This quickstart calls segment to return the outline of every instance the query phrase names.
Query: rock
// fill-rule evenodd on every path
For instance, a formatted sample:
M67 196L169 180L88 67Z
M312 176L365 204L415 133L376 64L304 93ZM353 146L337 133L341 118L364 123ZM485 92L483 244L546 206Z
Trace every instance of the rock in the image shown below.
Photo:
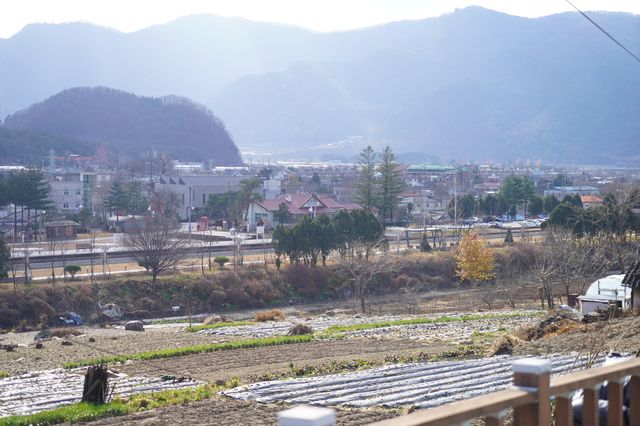
M61 343L61 345L66 346L70 346L74 344L72 342L67 340L63 340Z
M51 337L51 333L50 329L45 329L40 331L34 336L34 340L41 340L46 339Z
M0 349L9 352L13 352L16 346L11 344L6 344L8 345L0 345Z
M38 349L43 349L44 347L44 345L42 343L38 342L37 344L36 342L35 348Z
M89 342L94 343L96 341L95 338L91 337L88 339Z
M123 312L121 308L117 305L113 303L106 303L108 304L100 305L99 303L99 308L101 312L103 315L112 319L117 319L122 317L123 316Z
M136 320L134 321L128 321L125 325L125 330L132 331L136 331L140 332L144 331L144 325L142 321L138 321Z

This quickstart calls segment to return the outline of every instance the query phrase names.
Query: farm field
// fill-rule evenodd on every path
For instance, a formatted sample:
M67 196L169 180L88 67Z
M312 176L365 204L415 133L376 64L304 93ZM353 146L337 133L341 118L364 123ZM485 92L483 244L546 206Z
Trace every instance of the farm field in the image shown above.
M76 370L58 370L67 364L107 356L153 353L170 348L176 349L265 339L284 338L294 324L310 326L314 334L303 342L240 348L229 347L179 356L151 357L110 364L110 368L131 382L157 386L162 376L191 378L185 387L205 382L228 388L204 401L98 420L88 424L151 424L166 425L184 422L204 424L275 424L276 413L294 404L305 402L319 403L338 408L338 424L359 425L398 415L409 406L424 407L446 403L449 399L415 399L412 381L417 379L426 390L440 385L442 396L452 393L445 382L437 383L438 375L448 368L465 369L465 379L453 391L467 397L504 387L511 380L508 372L512 356L541 356L553 358L555 373L568 372L583 365L590 349L598 345L605 351L612 348L622 352L634 352L640 348L640 334L634 317L593 324L563 323L532 340L512 338L518 342L505 349L499 345L505 336L519 336L521 330L536 327L549 313L536 309L537 302L525 287L519 297L518 309L507 307L504 289L494 289L494 310L485 310L475 290L452 291L439 297L437 307L429 293L421 294L418 300L420 314L408 314L404 299L381 298L371 314L354 313L346 303L332 308L322 304L290 307L283 310L286 318L280 321L254 322L255 310L234 313L228 317L229 325L189 331L185 322L148 324L144 332L125 331L121 326L103 328L81 327L73 329L78 335L51 338L43 341L43 348L35 349L34 332L0 334L0 344L18 345L11 351L0 351L0 369L10 376L4 380L12 380L15 387L20 374L50 370L47 375L58 374L68 402L80 397L81 377ZM38 404L25 395L18 405L33 406ZM358 383L368 380L371 385L357 391ZM0 407L8 405L8 397L0 395ZM481 379L486 384L479 388L472 383ZM396 376L397 381L387 379L390 374ZM376 395L375 388L387 389ZM499 352L509 354L491 357Z

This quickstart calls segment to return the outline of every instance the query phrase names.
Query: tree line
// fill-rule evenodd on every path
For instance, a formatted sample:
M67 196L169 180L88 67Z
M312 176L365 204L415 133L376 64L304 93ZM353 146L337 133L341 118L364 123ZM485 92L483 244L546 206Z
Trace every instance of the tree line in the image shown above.
M342 210L332 217L322 214L315 218L305 216L293 226L289 227L279 225L275 228L272 239L275 253L279 262L281 256L288 257L291 263L303 263L307 265L316 266L319 260L325 265L327 258L332 251L338 251L342 257L368 257L371 253L372 248L382 237L384 229L373 214L362 209L349 211Z
M464 194L451 201L448 207L448 213L451 218L457 217L463 219L478 215L500 216L507 215L511 218L515 218L518 208L523 208L528 215L535 216L545 213L550 214L561 202L553 195L548 195L544 197L537 195L532 181L526 176L508 175L501 184L497 194L489 194L482 198L477 199L471 194ZM575 205L582 205L579 195L571 196L567 195L563 201L568 201Z
M640 188L635 188L625 193L621 192L617 197L613 192L608 194L604 197L602 206L594 206L587 209L582 208L582 204L571 198L567 197L551 212L547 225L567 229L578 237L587 236L594 236L600 234L608 234L616 238L619 243L626 243L629 234L640 232L640 215L633 211L640 209Z

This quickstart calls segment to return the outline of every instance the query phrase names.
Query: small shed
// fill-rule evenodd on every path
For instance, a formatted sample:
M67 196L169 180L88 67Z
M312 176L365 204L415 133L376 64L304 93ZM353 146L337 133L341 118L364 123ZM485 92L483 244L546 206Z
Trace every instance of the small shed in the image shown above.
M56 240L73 239L77 238L79 224L73 221L67 220L61 220L57 221L53 221L45 223L45 227L46 235L48 240Z
M139 215L128 215L124 216L112 216L107 219L108 226L110 230L117 232L127 232L144 226L145 216Z
M600 309L606 309L610 304L615 304L621 309L627 309L631 307L631 288L623 284L624 274L611 275L597 280L590 285L585 295L578 297L580 304L582 314L590 313Z

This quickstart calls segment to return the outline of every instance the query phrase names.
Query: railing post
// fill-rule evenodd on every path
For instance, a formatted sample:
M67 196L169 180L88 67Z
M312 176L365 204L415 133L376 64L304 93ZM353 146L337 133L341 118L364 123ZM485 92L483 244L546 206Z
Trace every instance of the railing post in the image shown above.
M278 426L334 426L336 421L336 415L333 409L304 405L300 405L278 413Z
M600 385L593 387L585 387L583 390L582 426L595 426L599 425L599 395Z
M608 401L607 416L607 426L617 426L623 424L623 382L613 381L609 380L607 386Z
M556 426L573 426L574 423L572 401L573 393L569 393L571 394L557 395L555 400L556 402L556 410L555 412Z
M640 426L640 375L632 375L630 379L629 386L630 396L629 411L629 426Z
M514 408L514 424L517 426L547 426L551 424L550 407L550 382L551 364L550 360L529 358L520 360L514 362L512 367L513 371L513 384L522 389L537 393L537 402L517 407Z

